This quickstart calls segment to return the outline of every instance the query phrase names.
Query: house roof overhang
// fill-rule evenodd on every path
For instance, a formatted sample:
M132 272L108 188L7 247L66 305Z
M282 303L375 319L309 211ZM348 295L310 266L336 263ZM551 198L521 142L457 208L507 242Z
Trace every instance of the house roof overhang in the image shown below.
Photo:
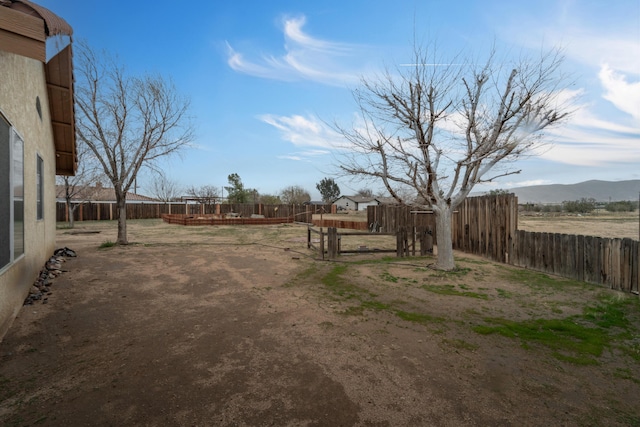
M75 132L75 117L74 108L72 51L71 42L47 61L47 39L57 36L72 36L72 28L66 21L45 8L26 0L0 0L0 7L4 7L0 16L0 49L9 52L39 60L45 64L45 72L56 158L56 175L74 175L77 169L77 158Z

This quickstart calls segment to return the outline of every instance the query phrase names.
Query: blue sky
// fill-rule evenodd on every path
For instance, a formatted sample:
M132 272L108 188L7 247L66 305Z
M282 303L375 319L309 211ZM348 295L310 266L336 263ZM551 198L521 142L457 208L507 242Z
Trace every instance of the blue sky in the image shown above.
M158 73L172 78L179 91L190 98L198 136L192 148L162 164L168 177L184 186L227 185L227 175L238 172L245 186L273 195L289 185L300 185L319 200L315 184L336 171L333 144L336 136L325 123L350 123L356 110L351 91L358 87L360 78L411 60L414 32L418 40L435 40L440 51L486 53L494 42L502 53L536 53L560 45L566 54L565 70L573 75L572 91L580 94L578 107L569 124L553 132L551 147L539 156L521 160L515 166L523 172L499 179L495 184L477 190L544 184L568 184L593 179L614 181L640 178L640 0L544 0L525 2L508 0L458 1L421 0L209 1L180 2L163 0L127 2L64 0L35 0L67 20L74 29L74 38L86 40L95 50L106 49L117 56L130 73ZM344 195L372 185L337 179ZM147 177L139 180L143 194Z

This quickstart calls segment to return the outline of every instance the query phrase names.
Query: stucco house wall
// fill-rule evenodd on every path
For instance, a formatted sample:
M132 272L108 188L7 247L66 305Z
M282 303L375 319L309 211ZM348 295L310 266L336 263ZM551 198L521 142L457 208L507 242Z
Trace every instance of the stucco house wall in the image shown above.
M38 273L54 250L55 242L55 170L55 152L47 94L44 65L41 61L6 52L0 50L0 113L23 139L24 193L24 255L8 265L0 269L0 339L2 338L20 309L25 298ZM37 155L42 158L44 183L43 200L43 219L38 221L36 211ZM36 106L37 98L40 102L41 119Z
M64 20L45 8L29 0L1 0L0 5L0 138L0 281L0 342L14 320L37 277L55 248L56 207L55 202L55 175L75 175L78 161L75 140L75 118L73 102L73 72L71 38L73 30Z

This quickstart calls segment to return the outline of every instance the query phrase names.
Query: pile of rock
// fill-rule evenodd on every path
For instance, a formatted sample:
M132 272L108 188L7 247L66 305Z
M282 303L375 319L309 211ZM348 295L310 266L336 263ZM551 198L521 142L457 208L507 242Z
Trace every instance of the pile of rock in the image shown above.
M34 284L31 288L27 297L24 302L24 305L33 305L36 301L40 301L44 304L48 304L48 296L52 294L51 287L55 278L65 271L62 268L62 263L66 262L66 257L75 257L77 256L76 252L66 247L64 248L56 249L53 255L45 264Z

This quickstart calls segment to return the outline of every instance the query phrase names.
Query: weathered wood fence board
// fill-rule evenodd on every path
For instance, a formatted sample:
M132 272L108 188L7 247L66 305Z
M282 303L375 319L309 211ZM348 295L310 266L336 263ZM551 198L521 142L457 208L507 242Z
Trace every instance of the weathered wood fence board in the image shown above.
M218 216L211 215L197 216L174 214L164 214L162 217L163 221L172 224L191 226L218 225L268 225L288 223L294 222L293 217L285 218L254 218L248 217L226 218L222 218Z
M315 227L331 227L348 229L359 230L368 230L369 228L367 223L362 221L346 221L342 220L322 219L315 219L311 221Z

